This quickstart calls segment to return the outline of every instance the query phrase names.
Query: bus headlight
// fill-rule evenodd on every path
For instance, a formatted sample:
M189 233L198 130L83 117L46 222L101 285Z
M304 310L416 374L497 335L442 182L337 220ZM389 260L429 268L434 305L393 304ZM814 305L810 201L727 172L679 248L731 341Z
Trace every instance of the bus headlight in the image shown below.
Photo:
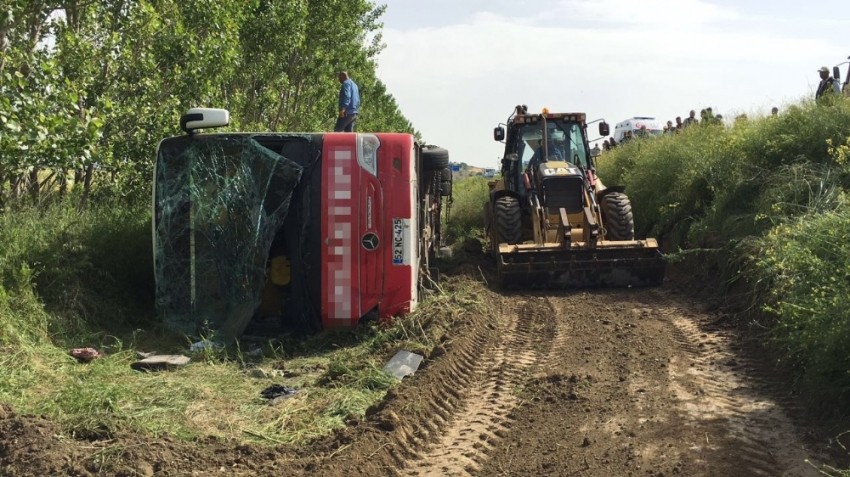
M380 146L380 141L375 135L369 134L358 134L357 139L357 159L360 167L377 177L377 151Z

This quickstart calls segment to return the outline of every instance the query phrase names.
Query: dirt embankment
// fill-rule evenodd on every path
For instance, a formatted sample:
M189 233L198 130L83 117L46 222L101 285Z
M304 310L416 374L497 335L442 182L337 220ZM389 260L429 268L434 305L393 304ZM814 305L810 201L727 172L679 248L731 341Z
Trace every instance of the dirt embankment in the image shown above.
M680 295L664 287L656 289L518 293L485 292L490 314L471 316L431 352L426 366L371 410L363 421L307 448L266 448L215 442L188 443L117 437L109 442L81 442L58 438L56 426L38 418L21 418L6 410L0 428L0 471L8 475L83 475L101 473L112 475L206 475L214 471L230 475L549 475L613 476L640 475L724 476L731 475L798 476L819 475L808 459L816 465L825 460L822 436L794 421L795 402L787 393L782 377L771 375L718 312L706 312Z

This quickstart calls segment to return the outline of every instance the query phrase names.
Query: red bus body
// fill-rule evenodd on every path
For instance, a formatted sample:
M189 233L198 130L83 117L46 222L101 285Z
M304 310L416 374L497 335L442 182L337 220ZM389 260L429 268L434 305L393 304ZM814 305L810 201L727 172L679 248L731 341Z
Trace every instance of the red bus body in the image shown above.
M360 318L375 310L382 319L409 312L416 308L419 270L417 212L417 176L416 153L413 137L408 134L381 133L375 134L342 133L325 135L323 146L322 196L323 202L322 232L323 294L321 306L321 316L324 329L355 326ZM374 169L366 161L363 142L378 141Z

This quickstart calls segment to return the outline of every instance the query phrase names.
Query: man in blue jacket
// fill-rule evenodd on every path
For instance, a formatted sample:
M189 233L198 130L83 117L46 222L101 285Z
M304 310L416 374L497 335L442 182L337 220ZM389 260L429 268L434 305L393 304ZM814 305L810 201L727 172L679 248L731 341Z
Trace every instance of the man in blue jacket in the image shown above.
M355 123L357 118L360 102L359 88L348 76L347 72L339 72L338 78L341 84L338 103L339 107L339 115L334 130L336 132L354 132Z

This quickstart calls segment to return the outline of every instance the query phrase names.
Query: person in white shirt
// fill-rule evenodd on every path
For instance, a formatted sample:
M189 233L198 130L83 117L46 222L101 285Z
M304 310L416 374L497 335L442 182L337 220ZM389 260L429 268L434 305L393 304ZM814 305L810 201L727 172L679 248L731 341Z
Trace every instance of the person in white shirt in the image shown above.
M840 94L841 92L839 83L830 75L829 69L825 66L818 69L819 75L821 79L817 89L815 99L817 100L825 94L829 92Z

